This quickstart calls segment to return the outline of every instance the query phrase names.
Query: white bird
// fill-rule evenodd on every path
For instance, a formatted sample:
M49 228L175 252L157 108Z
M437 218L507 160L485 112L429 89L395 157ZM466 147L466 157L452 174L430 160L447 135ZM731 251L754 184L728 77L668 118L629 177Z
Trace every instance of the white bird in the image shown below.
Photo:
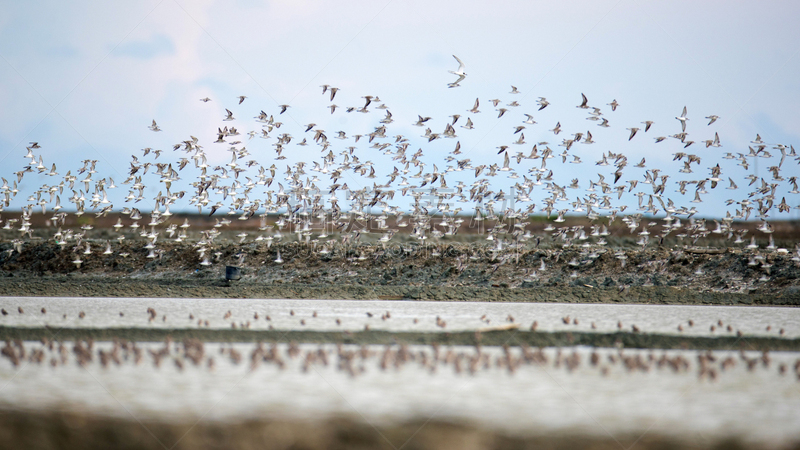
M449 72L458 76L459 77L455 82L447 84L449 88L458 87L460 82L464 80L467 75L465 71L465 65L457 56L453 55L453 56L459 64L458 70L454 71L449 71Z
M682 127L682 131L685 132L686 128L686 121L689 119L686 117L687 113L687 109L685 105L684 107L681 116L676 117L676 119L680 121Z

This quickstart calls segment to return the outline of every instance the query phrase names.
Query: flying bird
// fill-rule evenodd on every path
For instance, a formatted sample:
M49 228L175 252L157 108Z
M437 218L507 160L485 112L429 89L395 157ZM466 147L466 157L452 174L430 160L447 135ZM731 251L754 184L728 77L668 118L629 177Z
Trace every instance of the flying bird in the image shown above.
M686 121L689 119L686 117L687 113L687 109L685 105L684 107L681 116L675 118L681 122L682 129L682 133L686 131Z
M453 56L459 64L458 70L454 71L448 71L451 73L460 77L454 82L447 85L451 88L460 86L459 83L465 79L467 75L465 71L465 65L457 56L453 55Z
M478 110L479 104L479 98L476 98L473 108L467 111L470 112L475 113L479 113L480 111Z
M588 104L588 100L584 93L581 94L582 98L582 103L576 107L583 109L587 109L589 108Z

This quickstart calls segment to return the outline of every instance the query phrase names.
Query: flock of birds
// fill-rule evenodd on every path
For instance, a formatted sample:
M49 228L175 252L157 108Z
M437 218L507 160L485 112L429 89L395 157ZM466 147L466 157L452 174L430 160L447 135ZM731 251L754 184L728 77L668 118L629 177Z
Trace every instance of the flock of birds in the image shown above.
M306 372L333 364L336 369L355 377L366 372L366 363L377 360L380 370L401 370L404 366L414 364L432 374L443 368L451 368L457 374L465 373L472 375L494 368L507 371L511 375L524 366L565 368L570 372L580 368L585 359L576 349L558 348L553 351L521 345L517 352L507 345L502 346L502 352L487 351L478 343L472 351L461 348L444 348L435 343L428 346L387 345L381 351L378 346L354 345L321 345L317 348L304 350L295 343L266 345L260 342L255 344L249 356L249 370L253 371L262 365L272 365L283 370L293 361L300 361L301 371ZM70 342L46 339L40 342L6 341L0 352L15 368L23 363L48 364L54 368L69 364L71 355L74 362L83 367L97 361L105 368L128 364L140 365L148 357L156 369L169 360L180 372L190 365L214 370L217 363L214 354L207 351L203 342L196 339L187 339L179 343L167 338L162 347L146 342L143 347L132 341L118 340L95 347L94 341L89 339ZM663 351L659 357L653 350L593 349L588 358L589 368L596 369L605 377L613 367L623 367L628 373L667 370L671 373L689 373L693 365L691 359L680 353ZM719 356L709 351L696 351L696 368L698 379L714 381L721 375L742 363L751 373L759 368L767 370L773 366L768 350L759 353L740 350L738 358L733 356ZM228 358L232 364L238 365L244 361L242 352L230 344L221 344L217 358ZM776 363L778 375L784 376L793 371L800 382L800 357L791 366L784 362Z
M261 314L256 310L251 319L244 320L235 318L232 311L228 310L222 317L223 322L230 324L231 329L250 329L253 323L263 319L268 324L268 331L277 329L272 325L273 320L269 313ZM492 319L485 314L478 319L482 328L477 328L478 332L516 329L520 329L521 325L512 314L507 314L502 323L492 325ZM317 311L312 311L308 317L304 317L290 308L288 315L297 322L291 323L291 327L305 326L313 321L318 325L322 321L331 319L319 317ZM724 323L721 319L717 319L708 328L709 333L713 334L717 332L743 337L744 333L730 323ZM167 314L159 315L155 308L151 306L146 309L148 324L158 321L167 322ZM617 320L616 329L620 332L640 333L645 331L635 324L625 325L621 320ZM380 315L369 311L365 311L367 321L379 319L384 322L391 320L393 315L388 310ZM560 318L559 325L563 324L569 328L578 326L581 322L578 317L568 315ZM209 318L204 319L189 313L188 320L200 327L210 328ZM677 331L681 333L694 327L697 322L693 319L689 319L676 325ZM774 328L768 324L764 331L768 333L775 331L781 337L786 336L785 328ZM447 329L447 321L439 315L434 318L437 328ZM540 324L538 320L534 320L529 327L530 332L538 332ZM13 314L4 308L0 308L0 319ZM343 322L338 316L332 319L337 326L342 326ZM588 321L591 330L599 329L594 321ZM17 306L17 314L21 316L26 312L21 306ZM84 319L87 314L83 311L78 311L78 319ZM42 317L48 313L47 308L43 306L40 310ZM421 322L415 316L411 320L415 325ZM370 326L368 322L364 326L364 331L371 331ZM61 317L65 320L69 317L64 312ZM124 317L125 313L120 311L119 316Z
M33 236L32 214L40 211L54 228L53 242L72 251L78 268L87 254L125 255L122 241L138 235L150 258L160 258L162 241L189 242L196 246L200 266L211 266L220 260L213 243L233 220L257 222L258 233L240 232L239 243L274 243L293 239L310 245L321 255L359 243L363 235L376 232L384 245L402 231L423 242L457 234L466 224L485 233L495 256L511 254L546 237L566 248L584 248L591 259L605 246L613 223L619 218L643 249L673 236L689 246L713 236L750 250L749 265L770 268L761 251L790 256L800 265L800 242L791 250L776 245L770 220L790 219L792 208L786 198L800 193L797 176L800 159L792 145L765 142L758 134L748 145L725 152L719 132L711 128L721 118L709 114L695 138L694 121L686 106L670 125L647 120L628 126L627 139L672 148L673 169L628 158L616 143L603 147L585 126L568 126L547 117L552 102L540 96L534 106L524 104L519 88L511 85L510 100L476 98L459 107L444 122L425 115L401 124L377 95L364 95L358 105L340 106L333 102L342 89L321 85L328 115L362 114L373 122L368 129L326 131L315 123L297 124L286 104L244 120L246 95L226 109L216 130L203 130L201 136L215 136L208 150L203 139L191 135L165 149L146 147L132 156L124 176L101 175L97 160L89 159L65 172L45 162L41 145L31 141L24 156L26 163L0 185L0 211L14 208L21 212L4 212L3 228L20 232L6 254L22 253ZM768 352L678 352L647 350L593 349L588 354L571 347L552 349L504 346L500 349L399 345L379 346L328 344L314 348L293 344L255 344L247 357L239 345L221 344L217 355L196 338L174 343L169 337L162 345L119 340L108 343L44 339L40 342L4 341L0 355L14 366L29 363L54 367L99 363L104 368L151 361L157 369L169 363L182 372L192 366L213 371L218 361L281 368L299 367L305 372L329 366L356 378L371 364L386 372L412 365L432 373L446 369L471 375L494 369L513 374L527 366L574 371L586 366L604 376L614 369L635 373L658 371L680 374L695 372L699 379L713 381L740 365L749 371L770 370L800 379L800 357L793 363L773 362ZM68 214L105 216L111 213L123 214L113 227L117 237L99 246L88 239L89 223L73 230L65 227ZM494 127L507 126L506 140L489 151L461 146L481 124L480 115L496 115ZM591 127L610 128L616 111L624 106L615 99L599 107L582 94L576 105ZM701 219L701 203L710 190L730 191L725 218ZM173 219L174 212L193 210L218 218L215 226L197 231L200 239L190 239L190 222ZM456 88L467 79L465 63L454 56L459 65L448 88ZM537 214L552 218L537 237L529 218ZM708 331L743 335L731 325L717 321ZM233 328L250 328L251 320L234 320L229 311L223 318ZM568 216L585 216L589 225L564 226ZM737 174L759 164L767 168L765 176ZM758 237L739 222L759 218ZM148 307L146 320L167 322L167 317ZM127 191L121 208L115 206L114 188ZM410 125L424 130L419 137L399 134ZM636 325L617 323L619 331L642 332ZM190 315L191 324L207 328L210 321ZM510 314L499 327L521 327ZM311 155L310 147L319 152L315 160L301 161L299 155ZM692 320L676 325L679 333L696 325ZM155 119L148 128L156 134L164 131ZM563 317L564 325L579 325L577 317ZM436 327L447 329L447 321L436 316ZM300 327L317 317L297 317ZM272 319L255 311L252 321ZM618 251L616 256L624 266L626 254ZM213 106L214 100L204 96L202 104ZM273 263L285 262L279 250ZM574 176L595 171L587 180ZM28 194L32 177L38 187ZM574 259L568 265L577 267L584 262ZM392 319L388 310L379 319ZM1 308L2 317L14 313ZM159 191L152 199L145 192Z
M273 320L269 313L261 314L255 311L252 318L244 320L235 318L232 311L228 310L222 317L223 321L233 329L250 329L254 323L262 319L268 323L267 330L277 330L272 324ZM492 325L492 319L485 314L479 318L480 324L483 328L478 328L478 331L490 331L516 329L521 329L521 324L511 314L507 314L502 323ZM288 314L295 321L289 325L294 328L298 326L303 327L315 320L317 326L322 321L331 319L319 317L316 311L312 311L308 317L304 317L290 308ZM709 333L713 334L717 332L743 337L744 333L730 323L723 323L722 319L718 319L708 327ZM640 333L645 331L635 324L623 324L622 320L617 320L616 329L621 332ZM152 306L147 308L147 319L148 323L158 322L167 322L167 314L162 314L160 318L158 313ZM365 311L367 321L380 319L383 323L391 319L393 314L389 311L379 314ZM562 324L568 327L577 327L581 322L576 316L562 316L558 324ZM210 328L211 324L208 318L204 319L189 313L189 320L192 324L196 321L198 327ZM694 327L697 322L693 319L689 319L676 325L676 330L681 333ZM784 328L774 327L768 324L764 331L768 333L776 331L779 337L783 337L787 334ZM437 328L447 329L447 321L438 314L434 319ZM539 320L534 320L531 324L529 330L535 332L539 330ZM0 319L13 314L4 308L0 308ZM588 321L589 328L593 331L599 329L594 321ZM333 322L338 326L343 326L343 321L338 317L333 317ZM87 314L83 311L78 311L78 319L84 319ZM21 306L17 306L17 314L21 315L26 313ZM42 317L47 314L47 307L42 307L40 311ZM416 317L410 319L416 325L420 323L420 319ZM371 331L369 323L365 323L363 331ZM62 313L62 319L67 320L68 314ZM125 317L125 312L119 311L119 317Z
M364 95L360 105L342 107L334 103L340 88L322 85L330 115L363 114L374 119L370 129L328 131L311 122L301 126L291 118L290 105L279 105L273 112L262 110L251 120L240 119L247 96L239 96L237 105L225 110L220 127L202 132L216 137L209 151L195 135L173 144L171 150L145 148L131 157L129 168L119 186L111 175L100 176L96 160L88 159L65 173L45 162L38 142L27 146L26 163L0 186L0 210L11 207L23 183L34 177L47 180L23 199L19 216L4 219L4 229L17 229L22 235L7 252L23 252L26 236L32 236L31 214L40 210L57 229L52 237L60 246L70 244L79 268L82 254L96 252L115 253L111 239L95 251L84 237L91 224L79 230L62 229L68 215L123 213L114 227L122 242L125 230L144 237L149 258L159 257L158 240L187 241L190 223L171 220L172 210L197 208L198 213L218 216L216 227L205 230L197 243L201 265L212 265L210 245L231 219L259 221L259 235L239 234L240 242L279 241L292 232L300 242L312 242L321 253L358 242L364 233L379 233L384 244L401 230L422 241L457 234L465 222L482 230L498 251L522 247L543 237L532 234L531 216L541 214L553 219L542 232L564 246L600 247L606 244L610 225L620 218L643 247L671 236L691 245L706 237L719 237L752 250L761 247L800 258L800 249L777 248L769 219L791 218L788 196L799 193L796 169L800 159L792 145L765 142L758 134L749 144L726 151L718 131L696 136L690 133L690 116L685 106L672 125L647 120L628 126L628 141L641 140L658 128L673 131L649 138L659 145L678 149L672 154L677 170L647 164L646 158L630 162L624 153L598 143L584 125L571 131L554 119L551 128L536 125L546 119L551 102L540 96L532 112L516 98L521 92L512 85L510 101L488 100L500 126L511 119L506 140L492 152L469 150L461 144L461 133L468 139L488 101L479 98L457 110L435 131L434 118L420 115L413 125L425 129L421 137L398 134L391 129L397 121L377 95ZM727 216L709 220L696 218L703 196L716 189L730 191ZM576 107L587 113L585 119L601 129L610 127L615 112L624 106L613 99L607 111L582 95ZM750 175L735 179L733 173L757 164L767 165L767 176ZM587 179L571 178L579 165L593 165L600 171ZM735 221L760 218L758 239ZM127 191L122 208L115 207L108 191L120 188ZM568 215L586 216L591 225L561 226ZM308 146L318 149L318 159L307 162L296 157ZM463 62L458 57L457 80L448 86L457 87L467 76ZM713 126L720 117L709 114L704 129ZM270 143L271 150L255 149L260 139ZM525 130L539 137L535 142L526 142ZM148 129L161 133L162 127L154 120ZM298 136L282 131L297 125ZM451 142L446 153L439 150L447 139ZM160 191L153 198L145 197L145 191ZM150 208L148 221L140 209ZM207 96L200 101L213 105Z

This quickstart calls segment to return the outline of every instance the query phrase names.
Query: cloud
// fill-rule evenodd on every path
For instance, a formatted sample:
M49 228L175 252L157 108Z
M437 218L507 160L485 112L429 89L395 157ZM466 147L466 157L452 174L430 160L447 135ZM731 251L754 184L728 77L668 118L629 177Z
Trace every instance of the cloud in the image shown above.
M159 34L154 36L148 41L140 40L121 43L114 51L113 54L118 57L123 57L125 56L140 59L152 59L158 56L165 55L173 55L175 52L175 47L171 39L165 35Z

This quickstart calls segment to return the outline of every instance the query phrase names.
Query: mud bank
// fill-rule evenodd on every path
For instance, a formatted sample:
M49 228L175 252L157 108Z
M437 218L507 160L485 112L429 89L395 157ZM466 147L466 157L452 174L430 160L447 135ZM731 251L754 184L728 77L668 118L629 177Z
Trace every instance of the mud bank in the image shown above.
M123 242L107 255L100 251L105 241L92 244L95 251L89 254L50 241L29 242L16 249L8 244L0 245L0 295L140 296L163 297L223 297L378 299L383 298L439 300L600 302L795 305L800 304L800 258L792 253L734 248L689 248L561 249L557 248L502 251L474 243L373 245L364 244L328 250L302 243L259 244L219 244L206 251L214 255L205 264L196 247L189 243L162 242L156 255L139 244ZM226 265L241 267L241 280L230 284L223 282Z
M253 342L334 343L364 345L468 345L550 347L583 346L612 348L655 349L736 350L783 351L800 351L800 339L748 336L685 336L648 333L619 332L611 333L581 332L534 332L522 329L452 332L393 332L373 330L357 332L335 332L284 330L182 329L106 328L95 329L6 327L0 325L0 340L20 340L27 341L50 340L66 340L71 341L89 339L100 341L126 340L138 342L157 342L169 339L176 341L195 339L206 342Z
M20 274L0 278L0 296L123 297L174 298L268 298L303 299L469 301L506 302L614 303L643 304L765 305L786 306L800 306L800 289L791 288L775 293L745 293L705 292L683 287L671 286L597 287L590 285L574 287L513 287L501 283L494 286L458 286L374 285L339 283L285 283L278 281L269 282L247 279L235 282L226 282L221 271L213 277L182 277L164 273L137 277L117 276L101 273L88 275L82 274L37 277Z
M79 412L45 412L18 410L0 410L0 449L16 449L21 448L45 450L65 448L100 449L112 448L125 449L239 449L383 449L403 448L416 449L517 449L528 448L565 449L572 448L615 449L633 447L644 449L676 449L763 448L763 444L742 441L734 437L693 439L659 435L653 432L633 435L595 436L578 433L554 433L517 436L464 423L422 418L395 424L376 426L352 418L336 418L324 421L282 420L245 420L233 423L208 421L194 423L174 423L145 420L121 419L90 415Z

